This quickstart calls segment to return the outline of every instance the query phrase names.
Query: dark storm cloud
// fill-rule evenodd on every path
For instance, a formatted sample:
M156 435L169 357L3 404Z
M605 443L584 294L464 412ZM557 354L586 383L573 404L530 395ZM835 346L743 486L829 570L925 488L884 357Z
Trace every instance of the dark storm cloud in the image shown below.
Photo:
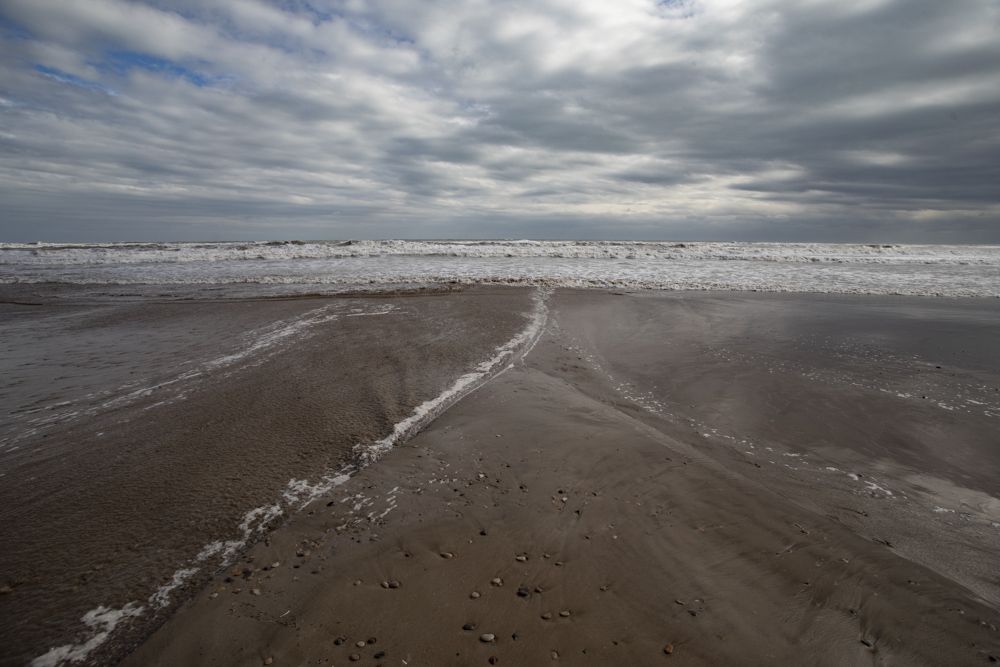
M295 3L240 0L129 2L123 0L8 0L0 4L0 240L391 236L713 238L814 240L1000 241L1000 6L991 0L943 3L918 0L858 0L852 3L706 0L547 1L530 3L388 0Z

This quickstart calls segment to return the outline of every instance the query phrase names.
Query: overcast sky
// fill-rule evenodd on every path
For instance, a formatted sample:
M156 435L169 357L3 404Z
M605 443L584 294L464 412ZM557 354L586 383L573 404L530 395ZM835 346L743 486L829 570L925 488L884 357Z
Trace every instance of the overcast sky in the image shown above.
M596 238L1000 242L1000 3L995 0L539 0L534 2L459 0L185 0L138 2L119 0L0 0L0 240L207 240L285 238Z

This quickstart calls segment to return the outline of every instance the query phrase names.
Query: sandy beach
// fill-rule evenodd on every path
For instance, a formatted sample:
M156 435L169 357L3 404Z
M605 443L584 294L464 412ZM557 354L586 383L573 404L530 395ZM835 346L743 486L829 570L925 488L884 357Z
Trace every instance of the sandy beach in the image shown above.
M289 487L290 480L314 480L351 459L354 444L379 439L421 402L430 399L516 333L530 300L527 290L479 291L330 299L171 300L160 296L81 293L61 287L6 294L5 315L6 373L0 494L4 544L0 564L9 592L0 598L1 663L20 666L58 646L82 646L108 628L116 630L89 659L105 664L161 621L188 587L195 587L227 558L277 524L298 498ZM92 625L82 620L89 611L103 609Z
M92 464L85 489L66 476L49 481L52 500L4 517L16 548L3 555L7 572L27 572L1 600L6 664L21 664L59 645L79 648L101 626L112 630L83 662L136 665L551 664L659 664L976 665L1000 660L1000 583L995 556L1000 548L1000 452L995 445L1000 406L1000 313L995 300L856 296L483 289L442 293L327 300L376 313L387 304L409 312L403 327L389 315L332 319L255 367L213 374L184 398L148 411L102 450L67 449L72 436L99 428L96 416L73 430L53 432L76 467ZM281 496L289 478L306 478L358 459L355 444L376 441L541 316L541 324L485 382L371 464L351 469L327 489L296 496L227 558L217 553L175 589L163 608L121 618L113 628L76 621L98 602L116 610L154 594L168 572L237 525L243 512ZM285 318L329 303L313 300L265 301ZM172 322L181 310L206 304L142 304ZM44 455L25 456L20 465L46 466ZM121 451L125 442L153 443L133 453ZM127 558L118 557L127 538L136 541ZM239 312L246 302L210 306ZM112 573L91 565L101 553Z
M0 0L0 430L0 667L425 667L473 666L1000 667L1000 0L816 2L785 0L539 0L517 3L470 0Z

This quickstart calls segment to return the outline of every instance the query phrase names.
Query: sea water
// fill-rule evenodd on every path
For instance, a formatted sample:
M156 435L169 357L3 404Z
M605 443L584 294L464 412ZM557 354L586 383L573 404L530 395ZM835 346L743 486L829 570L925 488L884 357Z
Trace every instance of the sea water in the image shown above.
M576 241L432 241L386 240L378 241L293 241L200 243L0 244L0 283L56 283L86 285L258 286L261 291L291 292L320 289L324 291L404 285L461 284L494 284L684 290L731 290L956 296L960 297L1000 297L1000 246L962 245Z

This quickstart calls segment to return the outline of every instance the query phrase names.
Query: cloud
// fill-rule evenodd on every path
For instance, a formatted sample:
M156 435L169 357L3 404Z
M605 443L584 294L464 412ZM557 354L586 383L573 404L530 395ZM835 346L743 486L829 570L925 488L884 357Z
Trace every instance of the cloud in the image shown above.
M994 38L1000 10L993 0L969 0L957 6L919 0L867 0L849 3L707 0L549 0L534 2L375 0L310 1L192 0L133 2L122 0L8 0L0 10L0 240L438 236L491 237L711 238L1000 242L1000 43Z

